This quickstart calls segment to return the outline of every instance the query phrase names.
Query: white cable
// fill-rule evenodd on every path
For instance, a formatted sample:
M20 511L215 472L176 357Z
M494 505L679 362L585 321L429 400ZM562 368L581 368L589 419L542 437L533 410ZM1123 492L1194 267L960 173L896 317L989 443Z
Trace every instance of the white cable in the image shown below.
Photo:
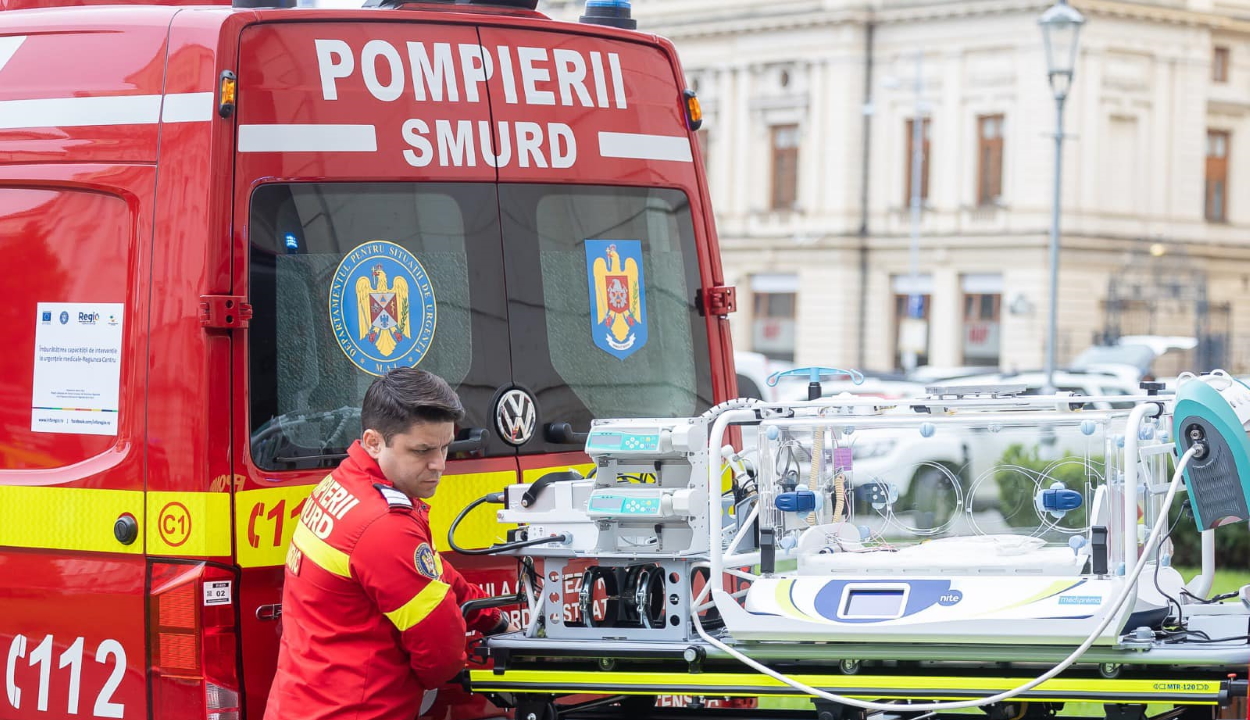
M1198 447L1194 446L1184 453L1178 463L1158 518L1125 585L1098 626L1076 650L1060 663L1044 674L1016 688L984 698L957 702L914 704L885 703L862 701L816 689L777 672L711 636L704 629L697 613L691 614L698 633L705 641L756 670L807 694L841 704L868 710L886 711L931 712L976 707L996 703L1024 693L1053 678L1068 668L1093 645L1114 618L1134 587L1162 531L1168 523L1168 512L1179 486L1184 470ZM698 607L711 587L710 581L691 605ZM1124 532L1129 532L1134 528L1128 527Z

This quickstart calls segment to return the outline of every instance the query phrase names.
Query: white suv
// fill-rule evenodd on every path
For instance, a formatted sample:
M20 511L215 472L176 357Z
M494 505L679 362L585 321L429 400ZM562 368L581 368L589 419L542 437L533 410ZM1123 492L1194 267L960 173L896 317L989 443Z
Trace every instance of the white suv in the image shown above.
M957 430L939 429L927 438L915 430L878 430L848 437L853 453L853 476L858 496L862 498L885 485L897 495L897 511L914 513L918 527L939 525L958 508L996 509L1003 515L1030 510L1026 508L1005 508L1000 506L1000 486L996 479L1003 457L1013 445L1020 445L1023 451L1056 456L1087 449L1087 441L1073 428L1059 433L1033 428L1006 428L991 430L980 428ZM1053 374L1056 391L1091 397L1128 396L1143 393L1136 384L1112 375L1060 371ZM1024 394L1040 394L1045 383L1045 373L993 374L966 377L934 384L941 387L1024 385ZM1096 409L1128 408L1133 403L1102 399L1088 404ZM915 412L901 400L893 412L910 413ZM1101 455L1096 447L1090 451Z

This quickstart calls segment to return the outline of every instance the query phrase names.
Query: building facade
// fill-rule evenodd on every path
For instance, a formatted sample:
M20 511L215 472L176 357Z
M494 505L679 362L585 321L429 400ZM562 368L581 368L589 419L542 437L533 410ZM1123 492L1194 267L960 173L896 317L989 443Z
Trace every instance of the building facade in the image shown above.
M736 346L797 362L883 370L902 366L913 351L920 365L1040 368L1045 354L1056 116L1037 19L1049 3L1032 0L871 0L866 4L827 0L634 0L639 29L670 37L680 52L689 83L699 94L706 117L700 140L716 213L727 280L738 287L738 313L733 317ZM1144 333L1199 336L1203 344L1183 362L1250 371L1250 176L1239 171L1250 166L1250 21L1250 2L1075 0L1086 20L1065 117L1057 353L1060 366L1096 339ZM551 0L544 7L555 16L576 16L582 2ZM918 168L919 223L912 230L913 161Z

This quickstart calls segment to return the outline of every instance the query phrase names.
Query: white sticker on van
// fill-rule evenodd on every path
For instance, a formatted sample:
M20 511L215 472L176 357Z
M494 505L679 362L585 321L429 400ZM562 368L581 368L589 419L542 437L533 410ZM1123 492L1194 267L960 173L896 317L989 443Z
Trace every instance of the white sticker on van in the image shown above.
M232 581L228 580L222 581L205 581L203 588L203 606L208 606L227 605L231 604L232 598Z
M32 432L105 435L117 435L118 429L121 354L124 303L38 303L35 320L34 367L31 426Z

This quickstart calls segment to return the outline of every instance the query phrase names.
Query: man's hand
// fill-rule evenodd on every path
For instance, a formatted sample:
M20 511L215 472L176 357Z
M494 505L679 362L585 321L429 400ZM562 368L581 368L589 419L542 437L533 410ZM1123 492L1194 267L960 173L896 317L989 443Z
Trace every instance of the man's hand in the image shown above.
M521 629L508 615L502 615L497 625L484 635L490 636L499 634L515 632Z

